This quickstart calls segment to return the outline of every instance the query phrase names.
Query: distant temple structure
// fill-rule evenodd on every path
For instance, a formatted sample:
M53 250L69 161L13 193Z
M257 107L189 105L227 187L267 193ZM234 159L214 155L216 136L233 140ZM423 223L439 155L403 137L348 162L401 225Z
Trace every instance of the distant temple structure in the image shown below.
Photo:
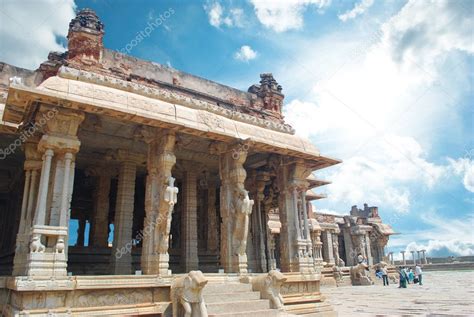
M0 62L0 274L0 308L5 316L155 315L171 316L171 309L188 310L180 296L191 296L200 307L192 316L219 315L232 312L239 316L280 316L280 304L289 313L316 316L335 316L335 312L321 294L320 284L336 284L344 279L350 267L356 265L359 253L371 265L386 259L384 248L393 230L381 221L376 207L353 208L347 217L315 213L312 201L326 197L312 190L330 183L316 178L313 173L342 162L321 154L311 142L295 135L293 128L284 121L282 88L270 73L261 74L259 83L244 92L155 63L142 60L103 48L104 26L92 10L84 9L70 22L67 53L52 52L35 72ZM265 284L256 278L268 274ZM72 236L78 237L74 246L69 243Z

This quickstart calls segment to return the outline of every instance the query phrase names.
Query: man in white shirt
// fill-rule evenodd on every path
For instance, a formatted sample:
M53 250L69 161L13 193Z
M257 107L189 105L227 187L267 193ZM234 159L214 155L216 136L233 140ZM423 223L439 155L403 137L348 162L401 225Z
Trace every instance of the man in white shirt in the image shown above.
M418 279L419 281L419 285L422 285L422 271L421 267L417 264L415 268L415 275Z

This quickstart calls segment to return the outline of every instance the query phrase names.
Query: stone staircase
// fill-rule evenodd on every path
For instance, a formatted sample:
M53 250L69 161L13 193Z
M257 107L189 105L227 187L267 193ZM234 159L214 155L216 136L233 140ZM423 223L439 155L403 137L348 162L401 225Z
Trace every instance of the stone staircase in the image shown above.
M203 290L203 295L208 311L209 317L241 317L248 316L271 317L280 317L282 316L279 310L274 309L270 309L270 304L269 300L264 300L260 299L260 293L252 291L252 285L241 283L237 281L225 282L216 282L210 281Z

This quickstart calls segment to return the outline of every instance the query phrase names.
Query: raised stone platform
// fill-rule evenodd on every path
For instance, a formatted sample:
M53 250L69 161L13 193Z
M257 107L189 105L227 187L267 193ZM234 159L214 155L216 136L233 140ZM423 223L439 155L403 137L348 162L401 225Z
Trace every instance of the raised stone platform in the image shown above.
M22 277L0 277L0 309L4 316L67 316L105 316L152 315L171 316L171 306L170 289L172 280L180 275L162 278L155 275L122 275L120 276L69 276L60 278ZM205 274L209 284L202 291L208 308L209 316L266 316L270 317L287 316L294 314L309 316L335 316L335 312L320 291L320 274L285 273L287 280L281 290L285 306L284 312L270 308L269 299L261 299L260 293L252 291L252 285L248 283L249 279L258 274L251 274L244 276L236 274Z
M450 263L441 263L427 264L423 265L423 270L426 271L448 271L469 270L474 270L474 262L454 262Z

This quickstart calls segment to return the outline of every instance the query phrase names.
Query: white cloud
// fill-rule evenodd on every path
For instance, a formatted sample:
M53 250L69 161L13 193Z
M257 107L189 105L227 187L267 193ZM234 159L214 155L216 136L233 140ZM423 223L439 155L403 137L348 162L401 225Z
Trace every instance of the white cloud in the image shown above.
M345 22L350 19L353 19L359 15L363 14L366 10L372 6L374 2L374 0L361 0L359 3L355 4L354 8L351 10L344 13L340 15L338 15L338 17L341 21Z
M474 192L474 161L469 158L460 158L456 160L451 158L447 158L455 175L459 175L462 176L462 181L465 189L471 192Z
M209 21L212 26L219 28L222 26L233 27L243 27L243 10L240 8L231 8L227 10L222 6L220 2L216 1L209 1L204 7L208 15Z
M13 65L30 69L36 69L41 62L46 61L49 51L64 51L66 48L57 41L57 37L66 37L70 20L75 16L74 10L76 6L73 0L40 0L36 1L6 1L2 2L1 12L0 35L0 60Z
M444 23L456 16L453 9L418 1L416 6L410 2L378 31L377 24L365 34L358 34L353 32L329 34L310 44L290 62L294 65L284 65L280 71L285 91L299 90L306 93L288 103L284 109L285 119L294 126L298 134L311 137L325 154L343 159L343 164L320 173L333 183L327 187L328 199L321 203L324 207L338 210L345 206L367 202L385 209L407 212L412 204L412 189L432 189L445 177L453 174L453 169L447 164L435 164L429 158L429 150L436 145L438 135L445 134L444 127L450 130L460 123L456 103L469 85L466 73L468 64L458 51L471 52L464 44L471 39L465 27L471 24L464 13L460 14L458 23ZM474 187L472 167L465 167L462 173L464 184L469 191ZM397 46L402 57L411 52L423 69L414 66L412 59L396 58ZM416 28L420 42L405 40L402 48L399 41L410 37ZM437 27L438 21L445 29L440 37L429 26ZM428 39L436 52L436 56L426 47L422 39ZM446 60L460 67L447 69L443 66ZM425 25L420 30L415 27L419 24Z
M406 252L419 250L423 249L427 250L426 254L431 257L458 256L465 256L474 255L474 235L472 228L474 225L474 214L463 215L464 219L454 218L446 218L438 216L434 211L421 214L421 221L430 227L424 230L416 230L412 232L404 232L400 235L392 236L389 241L389 248L394 249L405 250ZM395 252L396 259L401 259L401 255Z
M415 63L424 67L430 67L436 62L437 58L448 52L457 50L469 53L474 53L474 46L472 42L472 31L474 27L474 21L472 17L473 3L468 0L452 1L448 0L424 1L411 0L387 23L383 26L384 34L384 41L391 50L393 58L397 61L406 63L411 67ZM428 71L434 70L427 68Z
M388 206L392 209L399 212L409 212L411 200L410 186L415 183L430 189L444 174L444 168L427 161L425 155L420 146L413 138L393 135L383 135L379 138L374 139L364 147L360 154L355 155L345 160L341 166L323 177L331 180L332 184L327 186L328 196L330 200L346 206L367 202L381 206Z
M426 255L430 257L462 256L470 256L474 255L474 242L467 242L454 239L452 240L429 240L428 243L422 244L417 243L413 242L408 245L406 249L407 252L413 250L413 251L422 250L426 250Z
M257 52L253 50L250 46L246 45L243 45L238 51L234 53L234 58L241 61L247 62L256 58L257 56Z
M258 0L251 0L251 2L254 6L255 12L258 19L264 26L277 32L281 32L293 29L300 29L303 25L303 14L307 7L313 6L317 8L320 12L330 4L331 0L290 0L280 1Z
M313 205L313 212L325 214L328 214L342 216L346 215L349 213L348 210L340 211L338 211L330 209L322 208L318 208Z

